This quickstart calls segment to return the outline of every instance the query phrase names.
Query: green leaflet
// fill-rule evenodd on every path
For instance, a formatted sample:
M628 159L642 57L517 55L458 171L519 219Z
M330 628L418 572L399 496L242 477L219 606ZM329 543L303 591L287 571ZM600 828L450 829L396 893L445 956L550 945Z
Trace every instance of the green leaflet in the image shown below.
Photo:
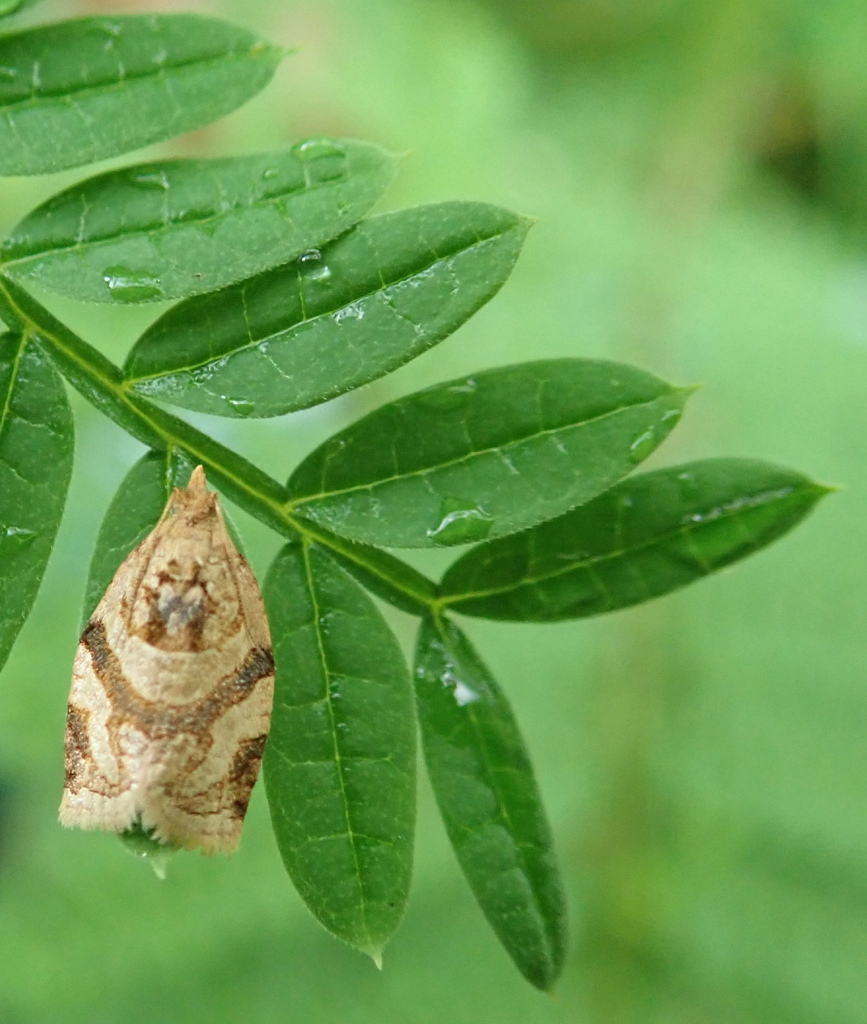
M407 669L395 638L366 593L316 546L290 545L284 548L270 569L264 587L276 663L276 690L272 724L263 767L274 829L285 866L308 907L331 932L379 961L383 947L402 916L410 881L415 811L415 719Z
M365 221L321 251L309 252L296 264L279 267L221 292L196 298L173 308L144 333L131 352L124 370L128 381L139 392L194 410L230 416L274 416L322 402L397 368L449 335L497 292L512 270L530 222L501 208L479 203L450 202L394 212Z
M377 147L356 141L309 140L287 151L213 160L171 160L139 165L98 175L59 193L25 217L3 244L4 272L17 280L86 301L125 303L169 299L211 291L292 259L348 229L376 202L393 177L395 159Z
M244 103L267 84L283 54L252 33L219 20L196 15L143 15L81 18L0 37L0 175L23 175L48 173L114 156L210 123Z
M420 547L458 544L518 531L558 515L606 490L658 446L678 421L688 393L636 368L606 361L563 359L519 364L444 383L383 406L328 440L303 461L288 482L292 509L343 536L368 543L397 547Z
M468 881L486 917L521 973L538 988L551 989L561 970L566 950L566 916L563 892L549 829L529 759L508 702L465 636L453 623L427 618L422 621L417 644L415 678L418 713L427 768L449 837Z
M72 467L73 445L73 424L63 384L45 355L22 335L0 334L0 668L5 662L16 637L30 611L44 573L64 507Z
M174 488L186 486L195 465L183 451L173 448L165 452L149 452L134 465L122 482L109 507L101 525L89 571L85 594L81 627L85 625L123 560L154 528Z
M798 524L828 490L796 472L755 460L718 457L631 477L584 506L533 529L474 548L449 568L439 589L444 602L464 614L516 621L551 621L588 616L646 601L692 582L766 546Z

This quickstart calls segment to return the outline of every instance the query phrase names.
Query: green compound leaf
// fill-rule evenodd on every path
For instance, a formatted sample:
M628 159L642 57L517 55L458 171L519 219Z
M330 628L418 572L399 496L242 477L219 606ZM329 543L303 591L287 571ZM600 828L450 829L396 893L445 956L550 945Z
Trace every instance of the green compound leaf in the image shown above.
M216 289L294 258L351 227L376 202L393 178L395 159L374 145L318 139L304 142L287 151L215 160L171 160L140 165L99 175L56 195L28 215L2 245L4 272L25 284L32 284L85 301L126 303L171 299ZM184 358L188 339L175 337L171 342L174 359ZM198 356L208 344L200 329Z
M149 452L134 465L122 482L107 511L99 532L89 571L83 608L82 627L87 622L123 560L154 528L174 488L185 487L195 466L185 453L173 447L166 452Z
M74 442L72 419L63 384L45 355L34 344L27 344L20 335L0 334L0 668L5 662L18 633L27 618L40 585L62 515L71 473Z
M530 762L509 704L466 637L452 623L428 618L422 621L417 646L415 677L417 703L426 765L445 825L462 868L489 923L523 975L539 989L550 990L561 971L566 949L566 920L565 903L550 832Z
M525 532L479 546L464 555L446 572L439 591L445 603L464 614L504 620L550 622L593 615L646 601L693 582L763 548L798 524L829 490L793 471L755 460L718 457L631 477L581 508Z
M521 530L558 515L607 489L656 448L676 424L689 393L634 367L603 361L563 359L520 364L441 384L385 405L330 439L302 462L288 483L293 510L350 539L391 547L422 547L465 543Z
M391 213L367 220L320 252L307 253L297 264L277 268L219 293L196 298L171 309L138 340L125 366L126 379L138 392L194 410L228 416L275 416L323 402L395 369L448 336L497 292L512 270L530 223L524 218L485 203L449 202Z
M268 574L264 590L276 661L276 691L271 730L264 761L265 780L277 842L289 874L311 911L332 933L379 961L382 949L402 916L410 882L415 812L415 725L412 693L403 657L395 638L369 597L348 575L315 546L289 545L280 553Z
M49 25L0 37L0 175L24 175L49 173L111 157L203 126L231 112L266 86L284 53L246 30L212 18L195 15L148 15L120 17L91 17Z

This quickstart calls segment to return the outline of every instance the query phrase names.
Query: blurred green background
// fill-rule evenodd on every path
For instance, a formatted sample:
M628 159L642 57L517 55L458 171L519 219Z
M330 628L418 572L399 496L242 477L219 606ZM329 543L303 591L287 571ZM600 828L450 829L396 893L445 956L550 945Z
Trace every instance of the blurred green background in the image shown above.
M538 627L469 622L467 627L515 705L536 764L568 884L574 945L556 996L535 993L518 975L487 929L458 871L423 781L414 892L406 920L386 952L384 972L325 934L296 897L283 872L257 787L240 852L231 859L179 855L162 883L107 836L63 831L57 824L65 704L87 564L109 495L142 449L75 398L79 446L70 502L43 591L0 684L0 1020L1 1024L324 1023L861 1024L867 1017L867 605L867 476L862 445L867 429L867 9L862 0L262 0L43 4L29 18L103 11L197 9L233 18L297 50L266 93L230 118L154 152L212 155L277 147L318 132L366 138L407 154L389 206L460 197L497 202L538 218L518 267L500 296L448 341L387 379L308 413L260 423L194 419L278 477L337 426L397 394L483 367L545 356L603 356L632 361L679 383L701 383L684 421L654 463L725 454L757 456L788 464L842 488L790 537L742 566L654 604L590 622ZM108 310L53 302L51 306L116 359L160 309ZM10 228L27 208L86 172L3 184L0 223ZM256 524L237 516L259 572L278 544ZM409 651L415 623L395 612L395 626ZM433 573L446 563L439 553L415 560Z

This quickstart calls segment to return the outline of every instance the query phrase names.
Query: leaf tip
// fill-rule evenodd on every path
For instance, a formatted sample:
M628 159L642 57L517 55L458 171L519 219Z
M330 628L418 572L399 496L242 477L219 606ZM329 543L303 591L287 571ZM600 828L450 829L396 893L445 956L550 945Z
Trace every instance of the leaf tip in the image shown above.
M382 948L376 949L366 949L362 951L370 957L376 967L379 971L383 971L383 961Z
M533 987L555 999L557 998L556 986L563 966L562 962L550 962L543 965L537 963L532 965L519 963L516 959L515 963L522 975Z

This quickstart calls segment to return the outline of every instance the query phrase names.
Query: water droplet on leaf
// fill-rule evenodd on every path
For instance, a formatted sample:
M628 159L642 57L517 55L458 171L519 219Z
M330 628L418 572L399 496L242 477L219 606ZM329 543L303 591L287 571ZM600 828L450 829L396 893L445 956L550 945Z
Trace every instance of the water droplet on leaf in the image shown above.
M240 399L233 399L227 398L226 400L236 414L243 417L251 416L255 411L255 407L254 403Z
M459 707L463 707L469 704L477 702L481 700L481 696L475 691L462 682L456 681L454 688L454 698L456 703Z
M458 499L445 499L440 512L441 519L436 528L427 530L427 535L436 545L450 545L474 542L484 539L489 533L493 524L493 518L479 506L470 502Z
M345 152L342 146L334 140L324 137L316 137L298 143L293 146L291 151L293 155L304 161L319 159L326 156L344 156Z
M164 191L169 189L170 185L165 170L161 169L138 173L133 175L132 180L135 185L143 188Z
M656 446L656 440L654 430L648 430L636 438L629 447L629 454L631 461L638 463L648 456Z
M331 276L331 271L327 264L323 260L322 253L317 249L311 249L301 254L298 260L301 273L305 279L313 281L323 281L328 280Z
M121 265L104 268L103 277L107 285L112 298L120 302L140 302L160 298L164 295L158 276L144 271L138 271Z
M0 549L5 557L11 557L16 553L29 547L36 539L38 535L35 531L23 527L13 526L0 527Z
M346 154L344 149L339 143L327 138L313 138L297 144L292 149L292 154L305 163L305 174L308 185L316 184L341 178L345 172Z
M345 320L351 320L355 319L360 320L364 318L365 312L364 308L358 303L353 303L336 311L333 315L335 322L339 323Z
M418 394L418 400L422 405L437 411L448 411L460 408L469 402L477 389L476 381L471 377L464 381L456 382L447 386L439 385Z

